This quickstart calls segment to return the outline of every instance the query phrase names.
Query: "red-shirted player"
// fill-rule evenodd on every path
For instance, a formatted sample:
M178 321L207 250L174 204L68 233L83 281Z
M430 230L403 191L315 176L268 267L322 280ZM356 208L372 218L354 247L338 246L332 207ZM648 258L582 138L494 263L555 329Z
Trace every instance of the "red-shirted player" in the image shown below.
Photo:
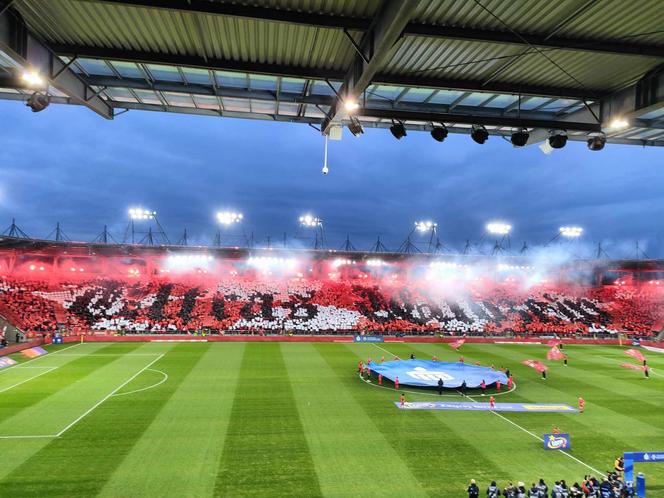
M508 390L511 390L513 386L513 378L511 375L508 377L507 384Z
M399 388L399 381L398 376L396 376L394 382L395 390L398 390Z
M500 381L496 381L496 391L499 392L501 391L501 385Z
M364 369L364 366L362 361L360 360L358 363L358 371L361 375Z
M484 380L482 380L480 384L480 387L482 391L482 396L486 395L485 394L486 388L486 384Z
M385 357L383 356L381 356L380 364L381 362L382 364L385 360Z
M406 400L405 395L402 393L400 396L400 406L403 407L405 406Z
M383 378L382 374L379 374L378 377L378 385L382 385L382 378Z
M495 399L493 395L492 395L489 400L489 407L491 411L493 411L495 407Z
M582 397L579 397L578 400L578 408L580 413L583 413L584 409L585 401Z
M552 430L552 434L560 434L561 432L561 430L557 427L559 426L554 426Z
M367 379L370 379L371 375L371 370L370 366L367 365L366 369L366 373Z
M459 362L462 363L464 363L464 357L462 356L459 357Z

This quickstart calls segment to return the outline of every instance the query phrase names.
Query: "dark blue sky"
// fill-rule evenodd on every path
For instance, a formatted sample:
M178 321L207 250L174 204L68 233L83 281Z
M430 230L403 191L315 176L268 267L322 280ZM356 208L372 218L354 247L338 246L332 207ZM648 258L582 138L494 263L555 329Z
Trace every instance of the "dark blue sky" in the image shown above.
M59 220L67 234L75 240L91 240L106 224L120 239L127 223L127 208L133 204L153 208L172 239L177 240L186 226L193 242L209 243L215 230L214 212L228 207L244 212L246 232L254 231L256 240L296 235L298 216L308 211L324 219L330 247L339 247L347 233L358 248L369 248L379 233L387 246L396 249L417 219L430 218L439 223L441 239L450 247L461 248L466 238L479 239L486 221L496 218L512 222L514 244L547 242L564 223L584 226L588 244L603 240L612 257L626 256L638 238L649 256L664 256L664 149L609 145L600 153L589 152L583 143L570 142L566 148L547 157L535 146L517 150L497 136L481 147L464 135L452 135L442 144L433 141L427 133L411 133L399 142L385 130L369 130L359 139L345 132L342 142L330 142L330 175L322 176L323 138L311 128L302 125L131 111L109 122L84 108L54 105L35 115L21 103L2 101L0 107L2 142L0 149L0 219L3 230L13 216L30 236L45 237Z

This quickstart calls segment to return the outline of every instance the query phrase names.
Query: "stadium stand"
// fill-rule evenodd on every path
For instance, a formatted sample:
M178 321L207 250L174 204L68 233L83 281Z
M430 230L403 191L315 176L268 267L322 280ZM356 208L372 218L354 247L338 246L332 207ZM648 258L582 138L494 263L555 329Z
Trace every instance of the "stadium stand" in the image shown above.
M526 285L515 278L476 278L472 281L448 280L434 281L416 271L422 260L401 261L393 272L378 271L374 274L363 271L324 273L339 264L323 258L306 274L294 269L276 274L247 267L246 260L222 260L212 268L192 267L171 272L162 260L146 261L140 266L133 258L127 268L118 270L112 257L96 258L97 268L88 263L89 274L74 265L68 273L71 258L50 265L45 257L22 252L13 270L0 277L0 314L23 330L32 333L107 331L126 334L194 332L252 334L351 334L359 332L380 334L498 336L532 336L557 334L561 336L614 336L618 333L648 338L663 327L664 315L660 287L612 285L591 286L570 283ZM66 257L56 252L54 258Z

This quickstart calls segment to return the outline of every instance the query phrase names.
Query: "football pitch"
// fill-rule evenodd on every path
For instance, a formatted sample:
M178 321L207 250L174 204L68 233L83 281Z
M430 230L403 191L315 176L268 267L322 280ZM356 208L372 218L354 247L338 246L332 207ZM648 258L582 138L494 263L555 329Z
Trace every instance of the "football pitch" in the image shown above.
M456 361L460 355L445 344L413 343L358 344L350 343L90 343L50 347L49 354L0 370L0 497L63 497L352 496L463 497L469 478L476 478L483 494L488 482L524 481L527 486L541 477L551 486L554 480L580 481L584 474L598 474L612 468L614 459L624 451L664 450L664 354L645 352L652 370L649 380L640 372L620 368L626 348L603 346L565 346L570 366L551 362L547 380L519 362L527 358L544 360L547 346L506 344L465 344L461 349L466 361L509 368L516 379L515 391L499 395L495 401L576 404L579 396L586 398L585 413L502 413L459 411L410 411L397 409L398 391L361 380L357 374L358 360L415 356L426 360L435 355L442 361ZM572 436L571 452L544 451L541 436L555 425ZM649 496L664 496L664 463L636 465L647 476ZM461 396L452 390L440 399L436 393L403 387L408 401L461 401ZM473 399L487 401L474 392L468 392Z

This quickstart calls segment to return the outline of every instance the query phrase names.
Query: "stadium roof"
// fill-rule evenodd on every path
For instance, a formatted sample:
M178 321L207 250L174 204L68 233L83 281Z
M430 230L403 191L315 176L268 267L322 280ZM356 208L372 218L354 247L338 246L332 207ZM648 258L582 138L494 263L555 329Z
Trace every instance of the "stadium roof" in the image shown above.
M364 127L388 128L397 119L410 129L427 130L442 122L452 131L467 133L472 124L483 124L493 134L507 135L522 126L532 130L530 142L542 141L551 129L565 129L571 139L585 140L589 133L605 130L610 142L664 146L664 4L659 0L355 0L279 0L226 2L203 0L0 0L0 98L26 100L36 89L21 78L25 70L37 70L48 82L53 102L85 105L108 119L125 109L133 109L306 123L330 132L336 125L350 123L344 102L351 100L361 103L356 115ZM623 119L627 125L617 129L610 124Z

